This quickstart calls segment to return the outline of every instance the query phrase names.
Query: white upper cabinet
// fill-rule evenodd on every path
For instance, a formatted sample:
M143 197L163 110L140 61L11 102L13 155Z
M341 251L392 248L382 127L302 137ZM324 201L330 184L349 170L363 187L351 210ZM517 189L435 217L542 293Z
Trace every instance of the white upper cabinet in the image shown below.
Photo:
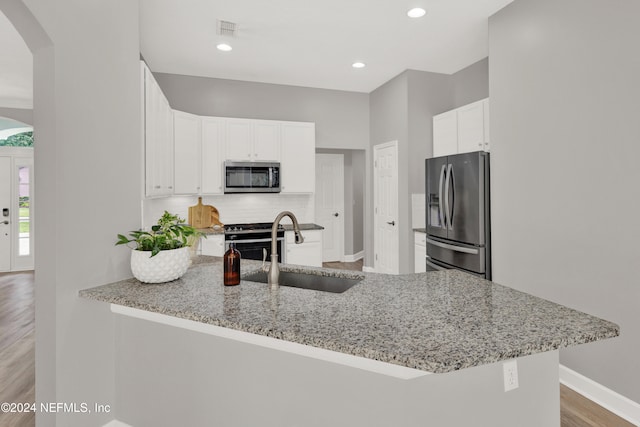
M174 111L174 194L199 194L201 190L201 118L195 115L178 111Z
M291 122L281 122L281 168L280 172L281 190L284 193L315 193L315 123Z
M433 157L437 157L446 155L484 150L489 151L489 98L437 115L433 117Z
M462 153L476 151L484 149L484 112L483 101L479 101L457 109L458 131L458 152Z
M225 136L225 123L224 119L212 117L202 117L202 155L201 159L202 177L202 194L221 194L223 191L223 165L224 163L223 152Z
M174 170L173 123L173 113L167 100L148 67L141 61L141 73L144 96L143 103L144 107L143 116L143 139L145 154L145 195L149 197L158 196L165 196L173 194Z
M433 117L433 156L436 157L458 153L457 115L456 110L440 114Z
M253 126L249 120L235 119L231 119L226 121L225 160L244 161L248 161L252 160L253 154Z
M235 161L280 161L279 130L279 122L257 120L241 119L227 119L226 126L225 159Z
M280 123L272 121L256 121L254 124L254 143L253 152L254 156L252 160L263 161L278 161L281 159L280 150Z

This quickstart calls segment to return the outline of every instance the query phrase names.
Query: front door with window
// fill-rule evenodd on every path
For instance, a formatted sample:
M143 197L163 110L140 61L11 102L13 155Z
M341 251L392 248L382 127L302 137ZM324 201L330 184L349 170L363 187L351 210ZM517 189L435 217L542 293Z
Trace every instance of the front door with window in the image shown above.
M33 186L33 149L21 148L7 148L0 148L0 272L28 270L34 269L33 242Z

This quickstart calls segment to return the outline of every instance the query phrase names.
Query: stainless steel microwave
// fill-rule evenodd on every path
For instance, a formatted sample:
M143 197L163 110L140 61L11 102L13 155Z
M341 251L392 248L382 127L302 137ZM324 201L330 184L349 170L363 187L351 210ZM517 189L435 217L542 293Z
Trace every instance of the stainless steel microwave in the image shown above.
M224 188L224 193L276 193L280 192L280 163L276 162L247 162L225 161Z

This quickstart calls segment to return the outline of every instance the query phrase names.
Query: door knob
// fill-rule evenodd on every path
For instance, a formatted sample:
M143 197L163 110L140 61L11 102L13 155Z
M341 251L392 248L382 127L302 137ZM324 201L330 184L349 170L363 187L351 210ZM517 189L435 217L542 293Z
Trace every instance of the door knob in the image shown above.
M394 226L395 226L395 221L390 221L392 222L387 222L387 224Z
M334 213L333 215L334 217L338 217L340 215L338 213Z

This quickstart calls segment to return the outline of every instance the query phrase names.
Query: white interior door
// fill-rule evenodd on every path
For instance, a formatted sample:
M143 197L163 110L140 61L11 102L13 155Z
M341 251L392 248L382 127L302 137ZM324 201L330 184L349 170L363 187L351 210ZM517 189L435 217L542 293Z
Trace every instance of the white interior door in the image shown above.
M12 161L11 157L0 157L0 246L0 271L11 271L11 223L10 219L11 207L11 179L12 175L11 170L11 165Z
M316 175L315 210L316 222L323 227L323 262L344 261L344 156L340 154L316 154Z
M377 273L399 274L399 240L398 207L398 155L397 140L387 143L374 146L374 268Z

